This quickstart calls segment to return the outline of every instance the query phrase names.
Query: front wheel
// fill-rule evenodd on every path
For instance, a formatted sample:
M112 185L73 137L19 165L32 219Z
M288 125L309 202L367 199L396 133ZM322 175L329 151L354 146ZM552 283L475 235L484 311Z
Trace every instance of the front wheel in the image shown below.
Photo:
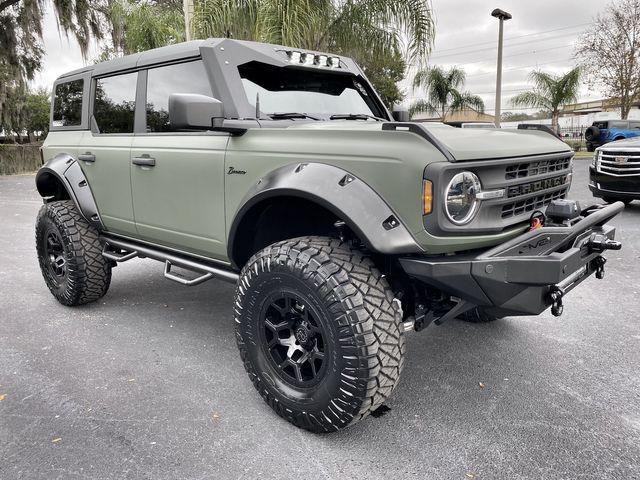
M238 282L235 305L236 339L244 365L256 389L277 414L299 427L316 432L335 431L350 425L363 418L376 409L389 397L398 383L404 362L405 342L400 309L396 305L388 283L367 257L338 240L322 237L305 237L276 243L255 254L243 269Z
M41 207L36 221L36 248L40 266L46 285L57 300L63 305L74 306L92 302L102 297L108 290L111 278L111 266L108 260L103 257L97 230L84 219L70 200L49 202Z

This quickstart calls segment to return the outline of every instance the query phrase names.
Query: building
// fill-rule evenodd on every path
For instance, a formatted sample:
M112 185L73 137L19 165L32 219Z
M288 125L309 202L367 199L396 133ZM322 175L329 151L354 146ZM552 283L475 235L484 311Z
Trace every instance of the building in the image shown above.
M465 109L465 110L454 112L446 115L444 121L445 122L486 122L495 123L495 116L484 113L482 113L472 109ZM440 116L435 116L428 114L416 114L412 117L412 121L419 122L439 121L443 121Z

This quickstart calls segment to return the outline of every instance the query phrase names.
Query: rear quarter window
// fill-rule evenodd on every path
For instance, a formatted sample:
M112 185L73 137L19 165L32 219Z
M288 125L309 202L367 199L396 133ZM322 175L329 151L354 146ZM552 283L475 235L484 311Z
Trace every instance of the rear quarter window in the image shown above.
M80 79L57 84L54 91L52 126L59 127L80 126L82 118L82 105L84 84L84 80Z

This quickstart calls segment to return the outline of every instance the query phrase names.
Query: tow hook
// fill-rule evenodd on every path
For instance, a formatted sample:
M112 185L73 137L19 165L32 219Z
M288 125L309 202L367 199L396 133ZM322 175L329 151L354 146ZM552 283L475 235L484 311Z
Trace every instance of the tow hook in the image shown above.
M606 259L601 256L599 256L594 259L595 269L595 275L597 279L603 279L604 277L605 271L604 267L606 263Z
M590 237L587 243L588 246L591 251L599 252L603 252L605 250L620 250L622 246L620 242L612 240L603 235L594 233Z
M554 285L551 288L548 295L551 302L551 311L554 316L558 317L562 315L563 311L563 301L562 299L564 295L564 291L559 287Z

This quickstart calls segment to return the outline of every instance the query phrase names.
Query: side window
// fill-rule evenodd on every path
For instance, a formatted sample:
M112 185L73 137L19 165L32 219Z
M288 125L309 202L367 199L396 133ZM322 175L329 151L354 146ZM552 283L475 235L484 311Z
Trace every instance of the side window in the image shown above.
M172 132L169 122L168 101L170 93L191 93L212 96L211 88L202 60L159 67L148 70L146 109L146 132Z
M80 79L72 81L58 84L55 89L54 96L52 126L58 127L69 126L79 126L81 123L84 80Z
M97 79L95 92L94 107L93 113L100 133L132 133L134 128L135 98L136 92L137 72L127 74Z
M633 129L640 129L640 122L636 121L632 121L631 123L630 121L630 128Z

